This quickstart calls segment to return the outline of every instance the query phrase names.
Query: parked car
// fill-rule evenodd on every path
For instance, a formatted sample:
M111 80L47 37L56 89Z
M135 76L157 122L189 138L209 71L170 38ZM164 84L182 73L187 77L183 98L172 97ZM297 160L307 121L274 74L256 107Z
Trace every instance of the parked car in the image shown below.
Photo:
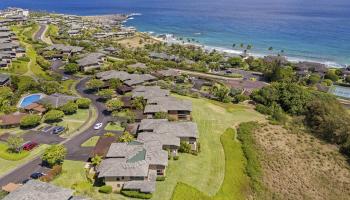
M30 178L35 179L39 179L41 177L47 175L41 172L36 172L32 174L31 173Z
M37 146L38 146L38 143L30 141L31 142L26 142L26 143L22 145L22 149L28 151L30 151Z
M96 124L95 124L94 128L95 130L99 130L103 125L103 123L98 123Z
M64 127L60 126L56 127L55 127L52 132L54 134L58 134L62 133L65 129Z

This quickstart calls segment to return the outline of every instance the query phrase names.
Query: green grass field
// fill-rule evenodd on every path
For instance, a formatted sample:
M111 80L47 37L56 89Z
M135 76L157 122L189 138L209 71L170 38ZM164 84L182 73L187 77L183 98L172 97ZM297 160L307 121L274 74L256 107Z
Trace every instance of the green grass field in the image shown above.
M116 122L118 123L108 123L106 127L105 128L106 131L122 131L125 129L119 124L121 123Z
M101 137L97 136L94 136L92 137L87 140L82 144L80 145L83 147L94 147L99 139Z
M0 158L7 160L13 161L17 161L22 159L28 156L29 154L29 152L27 151L22 151L18 153L13 153L9 151L8 150L9 146L4 142L0 142Z
M44 149L45 149L50 146L45 144L44 144L32 150L28 156L20 160L15 161L11 161L3 159L0 158L0 175L6 174L8 172L16 167L17 167L22 164L31 160L42 153L43 153Z
M78 109L78 110L75 114L71 115L65 115L62 121L57 124L57 125L62 126L67 128L67 126L69 131L68 131L61 135L64 137L67 137L71 135L72 133L76 131L88 120L89 116L89 109Z

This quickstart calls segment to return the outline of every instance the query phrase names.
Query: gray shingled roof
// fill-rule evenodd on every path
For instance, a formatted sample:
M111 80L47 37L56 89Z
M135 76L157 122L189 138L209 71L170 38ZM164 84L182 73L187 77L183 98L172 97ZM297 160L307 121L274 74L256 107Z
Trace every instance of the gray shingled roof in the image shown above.
M98 177L113 177L124 176L143 177L147 177L149 168L149 164L144 160L133 163L126 163L125 160L117 158L109 158L104 160L103 160L99 166L98 169L99 174Z
M106 156L106 159L102 161L98 169L99 177L105 177L128 176L140 176L147 177L148 175L149 165L159 165L168 166L168 155L167 151L162 150L162 144L158 141L148 141L143 143L136 141L128 143L113 143L110 148Z
M6 74L0 74L0 82L2 83L7 81L8 79L9 81L10 76Z
M193 122L169 122L168 120L164 119L143 119L140 124L139 127L139 131L148 131L160 134L169 134L180 138L185 137L189 137L198 138L198 133L197 124Z
M73 52L75 53L80 52L84 49L82 48L84 47L72 46L61 44L55 44L50 46L44 49L49 50L57 50L67 52Z
M53 106L55 108L57 108L64 105L70 101L73 101L77 99L77 97L67 95L63 94L56 93L51 95L43 97L43 98L37 101L37 103L45 104L49 104Z
M171 91L162 89L158 86L137 86L132 92L132 96L133 98L138 97L142 97L147 100L148 99L152 98L159 97L169 96L170 92Z
M152 98L148 99L147 104L145 107L144 112L145 113L168 112L169 111L192 111L192 104L190 101L186 100L181 100L174 97L154 97L156 98Z
M149 74L130 74L126 72L122 71L111 70L109 71L108 71L97 73L96 77L104 81L112 79L119 79L125 83L125 84L130 86L143 83L147 81L154 80L157 78Z
M159 141L162 145L172 146L176 146L179 147L180 145L180 138L177 137L170 134L162 134L151 132L142 132L138 134L137 140L143 142L155 141Z
M97 64L100 62L102 57L104 57L104 54L100 53L91 53L87 55L84 58L77 60L78 65L83 67L85 66Z
M3 198L3 200L68 200L72 197L73 193L73 191L69 189L62 188L51 184L35 180L29 180L27 183L20 187Z

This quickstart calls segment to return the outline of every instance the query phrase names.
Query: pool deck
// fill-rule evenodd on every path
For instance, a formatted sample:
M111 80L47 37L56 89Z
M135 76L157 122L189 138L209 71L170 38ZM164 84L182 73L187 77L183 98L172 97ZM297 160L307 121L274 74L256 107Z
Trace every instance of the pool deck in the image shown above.
M34 94L30 94L22 95L21 99L17 105L18 108L23 108L26 106L23 107L21 106L25 98L36 95L40 95L40 98L38 100L44 97L46 95L42 93L32 93ZM34 100L32 103L35 102ZM30 105L29 103L28 105Z

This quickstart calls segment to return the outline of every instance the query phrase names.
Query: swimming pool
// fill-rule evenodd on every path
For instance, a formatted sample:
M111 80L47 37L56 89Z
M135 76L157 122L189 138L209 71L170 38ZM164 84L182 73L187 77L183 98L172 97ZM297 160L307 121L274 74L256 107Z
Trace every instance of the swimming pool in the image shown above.
M36 101L40 100L42 98L42 94L33 94L29 95L23 98L22 99L19 107L22 108L23 108L31 104Z
M331 87L330 93L331 93L337 96L346 98L350 98L350 89L349 87L335 86L332 89Z

